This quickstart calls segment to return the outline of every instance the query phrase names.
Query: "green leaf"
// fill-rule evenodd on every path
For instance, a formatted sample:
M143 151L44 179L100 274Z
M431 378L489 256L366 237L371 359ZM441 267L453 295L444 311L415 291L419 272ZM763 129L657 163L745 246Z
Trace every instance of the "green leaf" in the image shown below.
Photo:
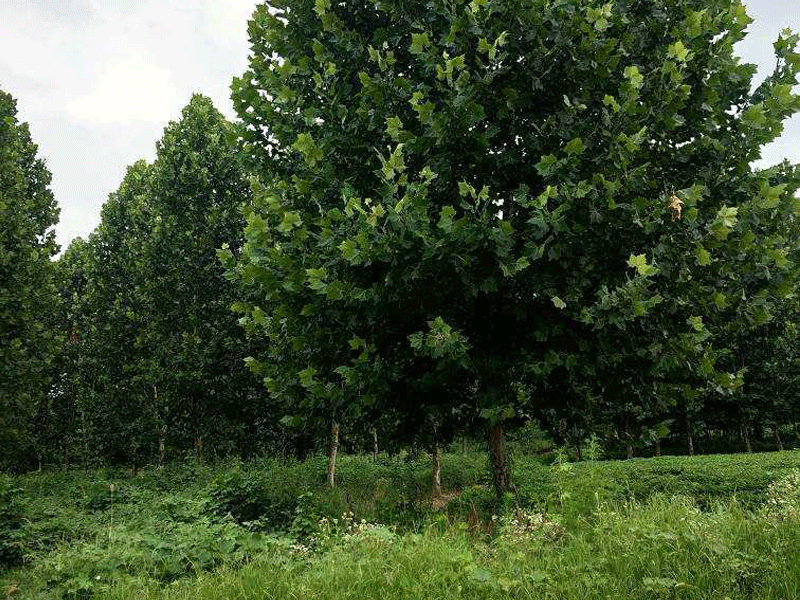
M288 211L284 214L283 219L277 229L282 233L287 234L291 232L294 228L298 227L302 224L302 220L300 216L297 212Z
M578 137L571 140L565 147L565 152L569 155L574 155L582 153L585 149L583 141L580 137Z
M623 75L628 81L631 87L638 90L643 86L644 78L639 69L638 66L629 66L624 69Z
M430 41L427 32L421 33L411 33L412 40L410 45L410 49L411 54L417 55L422 54L425 50L430 44Z
M635 268L640 275L647 275L650 268L651 268L647 261L645 254L635 255L632 254L629 258L627 263L630 268Z
M402 130L403 124L399 117L394 116L387 118L387 125L386 130L389 135L395 142L399 141L400 134Z
M567 306L565 302L559 297L557 296L553 296L551 300L554 306L559 309L562 310Z
M751 106L744 111L741 118L742 122L753 129L761 129L765 127L767 123L767 119L764 110L763 104L758 104Z
M782 184L775 186L771 186L768 181L761 182L760 193L763 200L763 207L770 209L779 206L781 202L781 197L787 188L787 184Z
M310 133L302 133L297 136L296 140L292 146L292 148L300 152L304 157L309 166L314 166L318 160L322 159L322 154L321 150L317 145Z
M438 223L438 227L448 233L452 232L453 224L453 217L455 214L455 209L451 206L446 206L442 208L440 214L440 218Z
M668 49L668 56L675 59L679 62L686 62L687 58L689 54L689 50L685 46L682 41L677 41L670 45Z
M357 259L359 252L356 242L350 239L348 239L340 243L338 247L341 252L343 257L348 261L353 262Z
M695 254L698 265L703 266L707 266L711 261L711 256L709 252L701 245L697 244L695 248Z
M547 154L549 155L542 156L539 162L535 167L537 171L541 176L545 177L549 176L552 172L554 167L557 163L557 160L555 156L551 154Z

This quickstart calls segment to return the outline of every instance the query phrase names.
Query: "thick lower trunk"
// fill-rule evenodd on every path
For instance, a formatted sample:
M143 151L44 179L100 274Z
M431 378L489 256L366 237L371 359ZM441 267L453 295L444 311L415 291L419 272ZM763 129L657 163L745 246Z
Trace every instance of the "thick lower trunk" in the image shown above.
M438 442L434 442L432 456L432 496L436 498L440 497L442 493L441 480L441 459L440 448Z
M631 435L629 425L626 420L625 427L624 431L626 439L626 451L628 459L632 459L633 455L632 434Z
M655 456L660 458L662 454L661 441L660 439L657 439L655 445Z
M326 476L328 486L332 488L335 487L335 478L336 460L338 451L339 439L339 427L338 423L334 422L331 427L330 434L327 457L328 457Z
M202 435L196 434L194 441L194 446L196 458L198 461L202 461L203 455L203 440Z
M508 466L505 447L503 428L501 422L490 426L488 433L488 449L492 473L493 484L497 497L500 498L508 491L512 490L512 485L511 474Z
M373 427L372 431L373 441L373 462L377 462L378 455L379 451L377 429Z
M775 440L778 450L779 451L783 451L784 449L783 443L777 426L776 426L774 430L774 434Z

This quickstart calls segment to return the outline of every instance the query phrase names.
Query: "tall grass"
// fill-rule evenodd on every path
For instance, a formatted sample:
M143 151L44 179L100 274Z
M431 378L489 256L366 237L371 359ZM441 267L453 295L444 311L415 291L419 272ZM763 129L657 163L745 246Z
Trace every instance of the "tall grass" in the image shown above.
M490 598L585 600L701 599L716 600L792 600L800 598L800 522L762 513L749 512L736 503L718 504L709 511L701 511L690 498L657 496L642 504L636 501L598 507L589 517L562 528L553 525L548 536L506 525L494 539L478 538L455 526L442 530L433 524L420 534L350 536L324 552L309 555L277 550L264 554L239 570L222 570L164 588L150 585L122 585L98 597L109 600L240 600L285 599L354 600Z

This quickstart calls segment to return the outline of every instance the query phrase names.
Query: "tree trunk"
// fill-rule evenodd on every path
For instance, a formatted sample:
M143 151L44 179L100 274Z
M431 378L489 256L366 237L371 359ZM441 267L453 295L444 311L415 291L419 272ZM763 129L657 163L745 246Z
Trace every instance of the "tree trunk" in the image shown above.
M655 447L655 456L657 457L661 457L662 453L661 442L660 438L656 440Z
M626 437L626 446L627 458L632 460L633 456L632 435L630 432L629 424L626 419L624 432Z
M373 443L373 462L377 462L378 455L379 451L377 430L374 426L372 429Z
M746 424L743 428L743 435L746 447L747 453L752 453L753 451L749 432L749 428Z
M780 435L777 425L776 425L774 429L774 434L775 440L778 450L779 451L783 451L784 449L783 443L781 438Z
M83 461L84 473L88 475L88 459L89 455L88 448L88 440L86 420L85 415L85 411L81 409L81 427L82 431L81 433L83 445ZM94 387L92 387L92 395L94 395Z
M203 456L203 442L202 435L196 432L194 442L194 446L196 458L198 462L202 462Z
M65 444L63 451L63 469L65 472L69 470L69 453L68 448Z
M693 439L693 438L692 434L690 430L687 430L687 437L688 451L690 456L694 456L695 454Z
M442 492L441 481L441 461L440 448L438 442L434 440L432 458L433 479L432 488L432 494L433 498L437 498L441 496Z
M165 426L159 426L158 435L158 468L162 468L164 464L165 452Z
M493 485L498 499L502 498L503 494L512 489L512 485L511 474L509 470L507 461L502 423L497 423L489 427L488 436L488 448L490 461L492 472Z
M328 487L335 488L335 472L339 441L339 427L338 423L334 422L331 427L328 450L327 457L328 455L327 470L326 474Z

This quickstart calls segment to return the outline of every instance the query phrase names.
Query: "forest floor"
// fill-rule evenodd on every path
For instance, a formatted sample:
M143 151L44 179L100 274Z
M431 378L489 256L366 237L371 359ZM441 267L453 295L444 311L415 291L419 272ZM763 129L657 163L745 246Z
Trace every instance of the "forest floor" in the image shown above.
M800 596L800 451L546 464L536 457L518 456L513 462L517 493L497 502L489 489L486 459L482 454L445 454L442 458L443 498L430 498L431 467L429 458L343 456L338 464L336 490L324 487L325 459L319 456L302 462L271 459L210 464L187 462L131 473L123 469L38 473L0 479L0 563L21 559L22 564L0 571L0 598L218 599L374 599L471 598L797 600Z

